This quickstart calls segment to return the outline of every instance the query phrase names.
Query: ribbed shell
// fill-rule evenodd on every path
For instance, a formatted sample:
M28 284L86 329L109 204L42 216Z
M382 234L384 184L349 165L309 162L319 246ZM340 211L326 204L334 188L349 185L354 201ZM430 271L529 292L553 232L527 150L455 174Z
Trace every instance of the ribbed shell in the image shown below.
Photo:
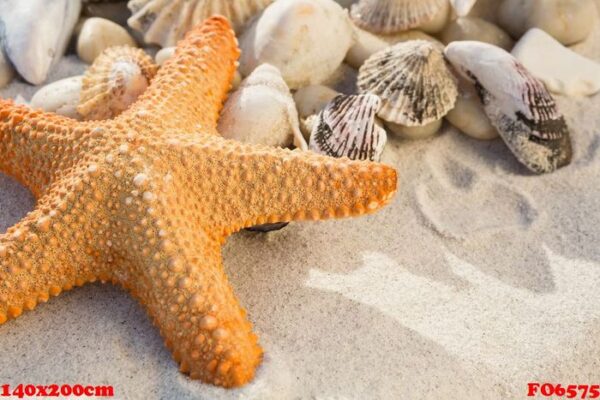
M351 7L351 17L356 24L362 28L376 33L391 34L416 28L433 20L437 14L445 5L448 0L360 0Z
M77 111L87 120L99 120L113 118L128 108L143 92L155 75L158 69L152 59L141 49L125 46L117 46L106 49L94 62L88 69L83 79L80 101Z
M440 47L428 41L417 40L400 43L379 52L370 57L360 69L358 79L358 86L361 93L370 93L378 96L383 100L383 105L378 115L387 121L406 126L422 126L442 118L454 107L458 94L458 88L456 79L446 64Z
M213 15L223 15L230 20L235 30L239 30L249 19L275 0L129 0L128 7L133 12L127 23L133 29L142 33L145 42L149 44L157 44L163 47L173 46L195 25Z
M376 96L368 94L364 95L337 95L318 116L318 120L314 125L310 140L309 148L318 153L334 157L346 157L356 160L364 160L379 161L387 140L386 130L376 123L376 115L381 105L381 100Z
M517 60L509 53L502 49L482 42L461 41L451 43L446 49L446 55L457 71L474 83L487 115L517 159L534 172L539 173L551 172L570 163L572 159L572 147L569 130L564 117L559 111L555 101L542 82L536 78Z

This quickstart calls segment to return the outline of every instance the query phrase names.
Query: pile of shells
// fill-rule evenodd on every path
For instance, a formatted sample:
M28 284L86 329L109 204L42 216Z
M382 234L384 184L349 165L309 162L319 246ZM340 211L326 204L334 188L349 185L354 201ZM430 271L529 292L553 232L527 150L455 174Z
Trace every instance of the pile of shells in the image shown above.
M596 6L593 0L193 0L179 1L151 0L56 0L48 3L41 0L5 0L0 3L0 23L5 27L0 54L0 88L18 76L33 84L41 84L71 42L75 54L90 66L84 75L70 77L41 88L32 99L30 105L78 119L111 119L131 106L148 85L158 69L173 55L176 43L193 26L214 13L228 17L238 35L242 57L218 125L222 135L233 140L319 152L328 156L377 161L384 158L387 138L418 139L430 138L441 132L445 120L465 134L480 141L502 138L521 163L536 173L550 172L569 163L572 156L568 128L554 101L553 94L573 96L592 95L600 91L600 65L565 47L586 39L595 25Z

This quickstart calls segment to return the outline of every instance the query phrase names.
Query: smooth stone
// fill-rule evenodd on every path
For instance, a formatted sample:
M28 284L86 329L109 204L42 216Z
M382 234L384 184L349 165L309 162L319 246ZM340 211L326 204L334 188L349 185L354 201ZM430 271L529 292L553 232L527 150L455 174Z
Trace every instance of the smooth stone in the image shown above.
M35 93L30 102L31 107L36 108L40 108L45 111L52 112L72 118L77 119L82 119L76 109L79 103L83 77L82 75L71 77L57 81L43 87Z
M4 55L3 51L0 50L0 88L4 87L11 82L15 75L15 70L7 59Z
M449 20L453 10L449 1L445 1L440 9L434 17L430 21L420 25L415 28L426 33L434 34L439 32L445 27Z
M83 15L87 17L97 17L109 20L118 24L124 27L127 26L127 20L131 15L131 13L127 7L127 1L118 1L116 2L108 2L90 3L84 4L83 11Z
M468 15L470 17L480 18L492 23L497 23L497 10L501 0L478 0L470 11Z
M480 18L472 17L460 17L449 23L441 33L440 38L444 44L456 41L475 40L492 44L504 49L510 51L514 44L514 42L510 36L499 27L491 23Z
M168 59L175 53L176 47L172 46L174 47L167 47L163 48L156 53L155 57L155 61L157 65L162 66L164 62Z
M543 30L565 45L570 45L586 39L592 31L598 12L593 0L504 0L498 10L498 23L514 38L518 39L531 28L538 28Z
M71 34L80 14L81 6L80 0L1 0L0 5L0 23L2 34L2 41L6 57L10 60L13 66L22 77L31 84L38 85L45 81L50 70L63 55L68 45Z
M77 54L82 60L90 64L94 61L99 54L109 47L126 45L136 47L136 43L129 33L121 26L111 21L101 18L94 17L86 20L81 29L77 43Z
M459 94L455 106L445 117L453 126L466 135L479 140L490 140L499 137L499 133L488 118L486 114L480 99L473 85L461 78L459 81Z
M359 69L368 58L379 51L397 43L412 40L427 40L442 45L437 39L425 33L418 30L412 30L391 35L380 35L361 29L353 24L356 39L346 55L345 62L354 68Z
M423 126L419 126L411 127L405 126L387 121L385 121L385 125L387 129L396 135L405 139L416 140L429 138L434 136L438 133L442 126L443 118L438 120L430 123Z
M590 96L600 91L600 64L578 54L564 46L544 31L534 28L524 35L512 51L512 55L516 58L535 76L544 82L547 88L555 93L571 96Z

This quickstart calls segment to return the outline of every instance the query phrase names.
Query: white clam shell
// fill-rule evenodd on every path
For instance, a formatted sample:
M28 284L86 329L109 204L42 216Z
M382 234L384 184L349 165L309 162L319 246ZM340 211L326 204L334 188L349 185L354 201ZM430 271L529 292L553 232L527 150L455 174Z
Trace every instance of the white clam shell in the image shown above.
M87 70L83 82L80 103L77 109L85 120L100 120L112 118L129 108L146 89L157 71L157 67L151 58L141 49L125 46L107 48Z
M450 43L445 51L445 55L460 74L475 85L487 115L517 159L534 172L539 173L551 172L570 163L572 156L572 149L569 131L563 116L559 113L555 101L542 82L535 78L522 64L506 51L495 46L480 42L463 41Z
M530 29L535 27L543 30L565 45L574 44L587 38L595 25L597 16L597 8L594 0L504 0L499 6L497 16L499 24L517 40Z
M358 86L361 92L375 94L383 100L383 105L378 115L387 121L406 126L422 126L443 118L454 106L458 91L456 79L446 64L440 47L427 41L417 40L397 44L375 54L366 61L359 71Z
M268 63L278 68L289 87L294 90L304 86L322 83L332 75L342 63L347 52L353 41L353 30L346 11L331 0L278 0L265 9L263 13L240 38L242 53L240 60L240 72L245 76L249 75L259 64Z
M318 153L338 158L345 157L356 160L380 161L387 139L387 135L384 128L377 122L376 117L377 112L381 106L381 100L376 96L369 94L363 95L338 95L321 111L315 124L310 138L309 149Z
M395 33L412 29L419 29L429 33L434 33L439 31L443 28L447 21L449 16L450 6L448 0L360 0L351 7L351 16L356 25L362 28L373 32L387 34Z
M0 4L0 23L3 27L3 44L6 55L10 60L17 71L26 81L36 85L43 83L46 79L50 69L63 55L81 10L81 0L2 0Z
M224 106L219 120L218 131L226 138L248 143L269 145L276 147L287 147L293 144L304 151L308 148L299 128L299 121L296 107L289 89L282 78L280 73L273 65L263 64L254 70L254 72L243 81L238 89L230 95Z
M80 115L77 111L77 107L79 103L82 84L83 76L74 76L54 82L43 87L36 92L33 96L30 103L32 108L40 108L48 112L52 112L72 118L77 119L81 119Z
M213 15L222 15L229 19L236 30L240 30L249 19L270 4L274 0L129 0L128 7L133 13L127 24L133 29L142 33L145 42L149 44L157 44L163 47L174 46L192 27Z
M567 48L544 31L534 28L521 38L511 53L535 76L544 82L547 88L552 92L571 96L592 95L600 91L600 64L582 56Z

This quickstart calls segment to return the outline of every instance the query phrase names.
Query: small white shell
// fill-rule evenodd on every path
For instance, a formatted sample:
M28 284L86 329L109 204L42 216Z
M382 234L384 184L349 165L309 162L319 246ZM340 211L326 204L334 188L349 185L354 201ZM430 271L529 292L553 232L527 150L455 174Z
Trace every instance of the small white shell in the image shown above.
M376 114L381 105L381 100L376 96L368 94L364 95L337 95L320 114L311 134L309 148L318 153L338 158L345 157L356 160L364 160L379 161L387 140L385 129L376 121Z
M125 46L107 48L87 70L83 80L80 103L76 110L87 120L100 120L113 118L128 108L146 90L157 71L157 67L151 58L141 49Z
M353 28L346 11L336 3L330 0L278 0L265 9L263 13L240 38L240 47L242 51L240 62L240 72L245 76L249 75L259 64L268 63L278 68L289 87L295 89L310 85L322 83L334 73L342 63L347 52L353 42Z
M351 16L356 25L362 28L373 32L387 34L395 33L412 29L419 29L429 33L434 33L440 31L444 26L448 19L450 7L448 0L360 0L351 7Z
M217 130L226 138L248 143L268 145L278 147L288 147L293 143L297 147L303 150L307 150L307 144L300 131L297 110L289 89L283 80L279 71L273 65L263 64L242 82L238 90L232 93L225 104L221 114Z
M358 86L362 93L371 93L380 97L383 101L383 105L378 115L386 121L407 126L422 126L440 119L446 115L454 106L458 91L456 79L447 66L441 50L438 46L427 41L417 40L397 44L375 54L366 61L359 71Z
M463 41L451 43L445 50L445 54L456 70L465 78L474 83L489 118L516 157L531 170L537 173L551 172L570 163L572 156L572 149L568 127L563 116L559 113L555 101L542 82L537 79L517 60L507 52L495 46L480 42Z
M253 16L270 4L274 0L129 0L128 7L133 13L127 24L133 29L142 33L145 42L149 44L156 44L166 47L174 46L193 26L213 15L223 15L231 21L234 29L238 30Z
M600 91L600 64L582 56L567 48L544 31L534 28L524 35L514 48L512 54L535 76L544 82L547 88L552 92L571 96L592 95Z

